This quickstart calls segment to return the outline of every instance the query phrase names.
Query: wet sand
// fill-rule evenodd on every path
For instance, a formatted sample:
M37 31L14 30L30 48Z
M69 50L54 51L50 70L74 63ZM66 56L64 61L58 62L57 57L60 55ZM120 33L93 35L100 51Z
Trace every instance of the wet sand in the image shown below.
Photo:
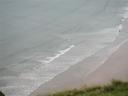
M110 82L112 79L124 81L128 81L128 50L127 52L128 48L128 42L127 42L122 46L121 46L119 50L110 57L103 65L93 72L88 76L85 78L86 84L86 85L91 86L102 84L104 84Z

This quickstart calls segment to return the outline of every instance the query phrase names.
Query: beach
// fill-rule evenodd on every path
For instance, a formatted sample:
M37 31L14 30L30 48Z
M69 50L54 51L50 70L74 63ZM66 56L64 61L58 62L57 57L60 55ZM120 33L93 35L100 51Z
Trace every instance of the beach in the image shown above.
M123 62L122 66L128 67L124 64L128 61L123 60L127 57L125 52L127 45L128 34L127 29L128 21L127 23L128 13L128 0L0 0L0 64L0 91L4 93L7 96L31 96L35 96L39 94L43 95L48 93L83 87L84 86L89 86L101 83L101 81L106 82L113 78L120 77L115 75L117 70L109 68L110 67L115 68L115 63L117 63L117 67L123 68L119 70L120 75L123 70L127 70L120 66L120 62ZM100 76L103 77L106 73L108 77L102 79L104 80L99 81ZM108 75L108 69L112 69L110 71L112 76Z
M114 80L128 81L128 50L127 52L128 46L128 42L127 38L128 34L127 25L128 27L128 22L127 20L123 22L123 27L121 31L119 36L117 38L113 43L110 48L104 49L101 52L97 54L97 53L90 57L69 68L67 71L60 74L50 81L45 83L32 93L30 96L45 96L45 94L52 93L60 91L75 89L84 87L88 87L97 85L101 85L110 83L113 79ZM111 54L105 54L108 53L111 51L112 51L114 52ZM96 65L94 68L93 64L96 63L100 63ZM103 58L107 56L109 57L107 58ZM108 51L109 52L104 52L104 51ZM114 51L112 50L116 50ZM113 46L115 47L112 47Z

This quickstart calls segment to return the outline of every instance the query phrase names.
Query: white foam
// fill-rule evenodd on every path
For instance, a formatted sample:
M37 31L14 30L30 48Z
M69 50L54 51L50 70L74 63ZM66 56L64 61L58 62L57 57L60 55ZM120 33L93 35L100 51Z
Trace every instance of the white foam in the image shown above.
M124 7L123 10L126 11L122 14L120 15L123 17L122 21L123 21L128 18L128 7Z
M62 55L69 51L70 50L74 47L76 46L72 45L67 48L63 50L59 51L60 52L52 57L46 57L46 59L41 62L47 63L50 63L51 62L57 58L58 58Z
M32 73L24 73L20 74L19 78L31 80L37 80L37 76L38 75L34 74L34 72L30 72Z
M123 25L121 23L118 27L118 29L120 32L123 28Z
M13 89L18 88L16 89L24 88L28 88L28 86L22 85L18 86L20 85L15 85L17 86L8 86L0 87L1 91L3 89Z

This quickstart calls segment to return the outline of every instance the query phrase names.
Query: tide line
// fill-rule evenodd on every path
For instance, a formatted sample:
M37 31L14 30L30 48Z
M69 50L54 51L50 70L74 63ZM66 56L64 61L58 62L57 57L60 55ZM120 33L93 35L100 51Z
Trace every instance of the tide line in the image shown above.
M69 51L70 50L74 47L76 46L74 45L72 45L67 48L63 50L58 51L59 53L51 57L46 57L46 59L41 62L48 63L49 63L58 58L62 55Z

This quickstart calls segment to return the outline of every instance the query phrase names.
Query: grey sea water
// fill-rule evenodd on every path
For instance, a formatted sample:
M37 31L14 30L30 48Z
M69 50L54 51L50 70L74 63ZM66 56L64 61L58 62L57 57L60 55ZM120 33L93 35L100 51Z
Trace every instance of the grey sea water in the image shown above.
M6 94L6 96L27 96L42 84L51 79L58 74L65 71L71 66L75 64L85 58L92 55L103 48L108 46L115 40L119 33L120 27L121 29L120 23L122 18L126 18L121 15L126 11L122 9L127 6L128 0L0 0L0 90Z

